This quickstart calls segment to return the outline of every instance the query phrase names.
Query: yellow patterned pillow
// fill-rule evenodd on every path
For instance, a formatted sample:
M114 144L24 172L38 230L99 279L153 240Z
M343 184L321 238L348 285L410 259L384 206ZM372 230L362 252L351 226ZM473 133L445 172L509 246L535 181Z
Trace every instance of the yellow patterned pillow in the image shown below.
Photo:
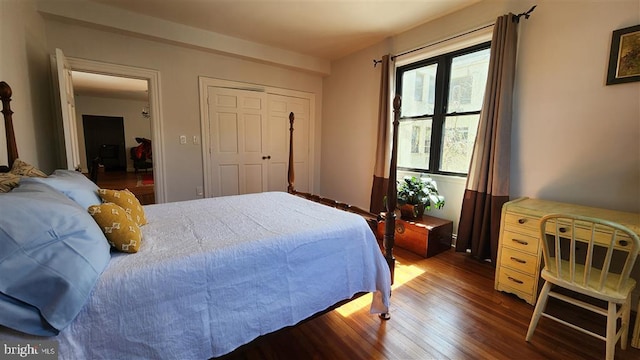
M0 173L0 193L4 193L8 192L15 187L19 186L20 176L12 173Z
M98 193L104 202L112 202L124 208L127 213L131 215L132 219L140 226L144 225L147 223L143 208L138 200L133 193L131 193L128 189L122 190L115 190L99 189Z
M40 177L44 178L48 177L47 175L38 169L34 166L27 163L19 159L16 159L13 164L10 172L16 175L22 176L35 177Z
M140 228L127 212L121 207L113 203L105 203L98 205L93 205L88 208L89 212L104 233L110 245L121 252L134 253L138 251L141 243L142 235Z

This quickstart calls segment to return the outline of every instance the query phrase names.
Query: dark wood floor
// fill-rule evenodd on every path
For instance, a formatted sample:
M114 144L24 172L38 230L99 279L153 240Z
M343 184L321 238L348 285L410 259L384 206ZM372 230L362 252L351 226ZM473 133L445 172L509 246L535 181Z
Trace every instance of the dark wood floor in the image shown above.
M117 190L128 189L138 198L142 205L154 204L155 200L154 185L143 185L141 182L141 176L146 172L141 172L137 173L120 171L101 171L98 175L98 179L97 184L100 188Z
M494 269L490 264L474 260L465 254L448 251L428 259L421 258L399 248L395 253L398 261L391 310L391 320L385 322L368 313L369 296L357 300L329 313L293 327L261 337L229 354L223 359L473 359L603 359L605 355L604 342L545 318L541 319L531 343L524 341L533 307L516 297L494 290ZM584 321L603 324L599 328L604 329L604 318L599 319L550 302L550 306ZM618 343L615 359L640 359L640 350L630 347L623 351Z

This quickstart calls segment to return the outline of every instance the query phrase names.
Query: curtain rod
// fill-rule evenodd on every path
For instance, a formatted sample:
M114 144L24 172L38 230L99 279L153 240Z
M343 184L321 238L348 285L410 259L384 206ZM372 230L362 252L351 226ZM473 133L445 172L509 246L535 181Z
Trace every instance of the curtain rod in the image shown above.
M495 24L493 23L456 35L450 37L424 46L407 51L394 55L390 57L391 60L395 60L395 58L425 49L432 46L460 37L494 26ZM518 23L520 18L524 16L525 20L529 18L531 13L533 12L537 5L535 5L527 11L514 16L514 22ZM373 59L374 68L383 61L381 59L379 60Z

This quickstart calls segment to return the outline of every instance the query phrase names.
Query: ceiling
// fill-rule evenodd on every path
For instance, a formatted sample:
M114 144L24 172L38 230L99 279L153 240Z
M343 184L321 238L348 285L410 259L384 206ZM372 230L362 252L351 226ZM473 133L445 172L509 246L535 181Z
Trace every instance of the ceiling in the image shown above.
M412 28L483 0L134 0L87 0L134 13L220 34L330 61L343 57ZM74 72L74 90L77 95L110 97L114 98L147 99L146 81L118 78L110 76Z
M146 80L142 80L90 73L76 71L72 71L72 77L74 93L77 96L85 96L104 97L135 100L142 101L148 101L148 84Z
M134 0L89 0L107 5L185 25L328 60L334 60L377 43L384 39L478 2L482 0Z

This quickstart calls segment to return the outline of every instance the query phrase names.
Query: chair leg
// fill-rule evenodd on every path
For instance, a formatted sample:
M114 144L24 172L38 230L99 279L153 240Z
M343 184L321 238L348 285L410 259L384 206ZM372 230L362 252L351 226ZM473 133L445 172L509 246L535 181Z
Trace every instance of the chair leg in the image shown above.
M531 339L536 328L539 320L546 306L549 292L551 288L551 283L545 281L545 283L538 298L530 323L527 334L525 339L527 342Z
M640 348L640 305L639 303L635 322L634 327L634 329L632 337L631 346L636 348Z
M621 333L621 349L626 351L627 345L629 326L630 316L631 300L631 296L628 296L626 300L622 305L623 306L622 310Z
M614 360L615 346L617 341L616 336L617 318L616 314L617 310L617 307L615 303L610 301L608 304L607 325L606 334L606 360Z

